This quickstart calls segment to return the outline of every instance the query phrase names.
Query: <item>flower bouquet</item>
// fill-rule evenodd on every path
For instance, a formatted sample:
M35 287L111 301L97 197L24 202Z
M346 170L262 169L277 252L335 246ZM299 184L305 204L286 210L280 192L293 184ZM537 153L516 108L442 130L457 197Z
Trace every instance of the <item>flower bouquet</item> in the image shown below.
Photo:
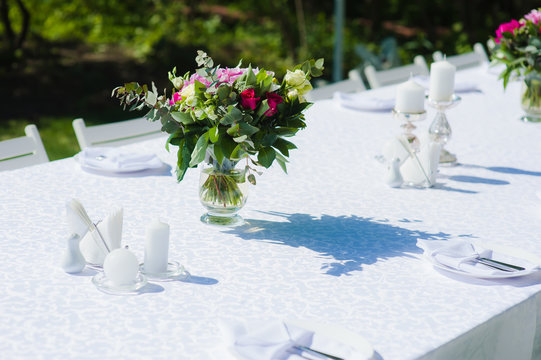
M177 76L175 68L168 74L174 88L170 97L166 92L159 94L153 83L151 88L134 82L115 88L113 93L124 107L131 106L129 110L151 109L145 116L152 121L162 121L162 131L170 134L165 147L178 146L176 172L178 182L182 181L187 169L203 163L200 183L200 200L210 212L201 219L206 222L231 225L239 222L236 213L245 203L247 183L256 184L254 173L260 174L259 167L268 168L276 161L285 172L290 150L295 149L295 145L286 139L306 127L304 112L310 105L303 97L311 88L310 78L322 75L323 59L305 61L288 72L280 83L273 72L250 67L242 67L242 62L234 68L215 66L213 61L205 52L199 51L196 60L199 67L193 74L187 73L183 76Z
M541 8L531 11L518 21L513 19L510 22L501 24L496 31L496 36L494 39L496 45L492 53L492 57L493 63L503 63L505 67L500 76L503 81L504 88L506 88L509 81L513 76L523 80L523 89L521 94L522 106L528 115L522 119L532 121L541 121L541 115Z

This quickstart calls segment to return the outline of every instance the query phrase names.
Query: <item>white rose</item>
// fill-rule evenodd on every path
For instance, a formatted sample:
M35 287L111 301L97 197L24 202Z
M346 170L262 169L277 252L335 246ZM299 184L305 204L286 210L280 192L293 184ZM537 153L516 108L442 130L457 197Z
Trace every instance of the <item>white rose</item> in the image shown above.
M195 86L194 84L190 84L182 89L181 94L182 98L185 99L195 94Z
M310 91L311 89L312 91L312 86L310 82L307 80L305 80L302 86L301 86L297 88L298 90L299 95L304 95Z
M198 102L197 97L192 94L192 95L187 96L185 99L184 104L190 107L194 107L196 106Z
M182 77L177 77L171 80L171 81L175 88L177 89L181 89L184 83L184 81Z
M288 70L284 78L286 82L286 84L294 88L297 88L303 85L306 79L306 75L302 70L298 69L293 72L292 72Z
M293 99L298 97L299 95L298 90L296 89L291 89L293 90L289 90L287 94L288 98Z

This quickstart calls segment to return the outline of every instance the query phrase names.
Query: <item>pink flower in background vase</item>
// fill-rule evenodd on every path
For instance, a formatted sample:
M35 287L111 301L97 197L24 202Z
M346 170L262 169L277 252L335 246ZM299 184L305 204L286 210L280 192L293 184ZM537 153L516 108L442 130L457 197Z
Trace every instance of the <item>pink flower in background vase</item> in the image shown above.
M277 105L283 102L283 100L281 96L277 94L273 93L268 93L267 91L266 95L267 101L269 108L264 114L268 117L272 116L277 113Z
M530 21L537 25L537 24L541 24L541 11L534 9L528 14L524 16L525 19Z
M250 88L241 92L241 105L245 108L249 108L254 111L258 103L256 102L260 100L260 97L255 97L255 93L254 89Z
M495 42L500 43L504 32L509 32L513 33L514 30L521 27L522 26L518 21L513 19L510 22L501 24L497 30L496 31L496 36Z

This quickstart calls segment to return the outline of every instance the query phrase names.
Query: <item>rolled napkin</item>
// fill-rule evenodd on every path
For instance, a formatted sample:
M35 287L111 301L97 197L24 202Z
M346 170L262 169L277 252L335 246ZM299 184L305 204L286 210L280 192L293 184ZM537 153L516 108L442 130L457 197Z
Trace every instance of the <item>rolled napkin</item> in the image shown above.
M164 166L163 162L154 154L125 152L127 150L111 147L87 147L76 156L83 169L108 173L113 173L132 172L151 169L158 169Z
M349 109L361 111L390 111L394 107L395 103L395 99L393 98L383 99L371 97L363 93L349 93L335 92L334 95L333 100L341 106Z
M108 216L96 226L106 243L110 251L120 248L122 235L123 215L123 209L119 207L110 212ZM86 261L91 264L102 266L108 251L95 238L96 235L89 231L80 242L80 249Z
M519 266L525 268L521 272L530 272L539 268L539 265L524 259L501 253L480 246L480 245L464 240L454 240L450 241L442 240L426 240L418 239L417 246L424 250L424 254L431 262L443 265L452 269L464 272L468 274L480 277L487 276L486 277L511 274L509 272L492 268L477 261L478 258L487 258Z
M302 346L347 360L367 360L368 358L351 347L333 339L320 335L315 332L278 320L269 322L255 321L248 323L230 320L221 322L220 325L226 345L231 352L238 358L249 360L268 360L316 359L315 355L308 350L302 350L294 346Z

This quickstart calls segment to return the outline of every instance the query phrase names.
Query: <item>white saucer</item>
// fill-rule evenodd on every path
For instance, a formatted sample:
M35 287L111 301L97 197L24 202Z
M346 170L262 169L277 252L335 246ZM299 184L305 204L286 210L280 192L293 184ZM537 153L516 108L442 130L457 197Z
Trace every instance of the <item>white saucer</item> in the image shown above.
M138 272L136 279L131 283L123 285L119 285L113 284L111 280L107 278L103 272L100 272L92 278L92 281L97 288L101 291L109 294L116 295L131 295L138 294L140 289L144 287L147 283L147 278L142 274Z
M139 268L141 273L145 275L149 279L153 281L162 281L185 280L190 277L190 273L181 265L177 261L172 261L167 264L167 270L162 273L156 273L146 272L144 268L144 263L141 263Z

